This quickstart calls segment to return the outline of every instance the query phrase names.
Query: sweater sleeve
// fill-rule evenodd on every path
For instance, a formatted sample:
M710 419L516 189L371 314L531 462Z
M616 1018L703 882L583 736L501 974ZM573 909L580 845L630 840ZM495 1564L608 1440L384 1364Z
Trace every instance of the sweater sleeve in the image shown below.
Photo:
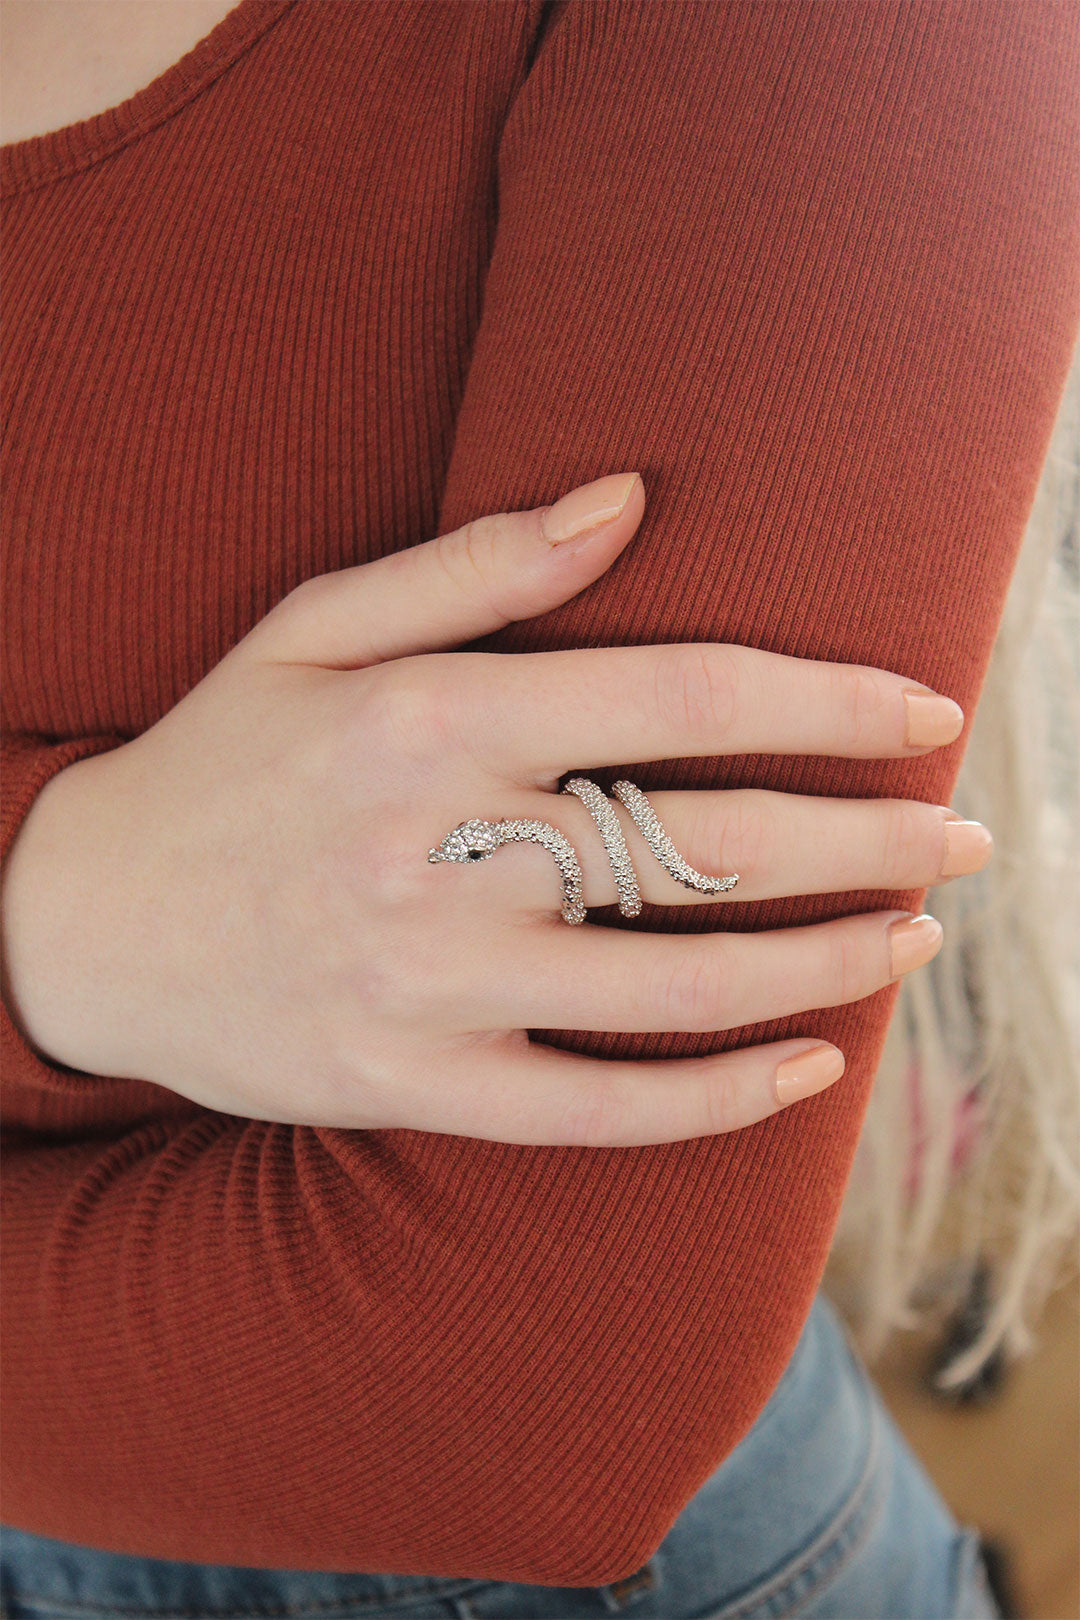
M551 7L498 149L497 233L440 516L443 531L476 514L537 504L610 470L641 469L649 504L640 532L611 570L566 606L485 641L499 650L708 639L895 669L955 697L972 717L1063 388L1080 315L1077 173L1080 13L1047 0L819 6L592 1ZM849 1060L839 1084L739 1133L631 1149L536 1148L402 1130L357 1132L252 1121L198 1109L101 1135L13 1136L4 1176L4 1520L23 1528L121 1552L221 1563L465 1576L584 1587L623 1577L651 1556L685 1505L747 1431L781 1377L819 1285L896 987L853 1004L706 1036L533 1031L538 1038L601 1056L676 1056L805 1034L836 1042ZM643 787L757 786L842 797L898 794L948 803L967 736L917 761L783 758L624 762ZM682 931L779 927L923 900L895 892L821 895L712 908L649 908L631 926Z

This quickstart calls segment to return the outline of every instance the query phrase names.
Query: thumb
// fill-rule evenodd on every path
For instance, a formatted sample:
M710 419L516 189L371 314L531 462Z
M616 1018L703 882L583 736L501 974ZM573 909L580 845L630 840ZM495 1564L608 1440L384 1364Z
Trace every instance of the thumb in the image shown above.
M251 651L271 660L355 669L419 652L455 647L517 620L532 618L567 600L607 569L635 533L644 509L644 489L639 473L613 474L574 489L550 507L480 517L449 533L362 565L312 577L295 588L244 638Z

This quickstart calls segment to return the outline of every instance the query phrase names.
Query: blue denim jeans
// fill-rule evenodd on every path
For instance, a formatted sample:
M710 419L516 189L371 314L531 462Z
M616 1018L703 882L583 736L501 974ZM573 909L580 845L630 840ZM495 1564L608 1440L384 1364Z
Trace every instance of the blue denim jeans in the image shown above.
M652 1558L636 1573L602 1588L559 1588L482 1579L314 1572L194 1564L102 1552L0 1526L3 1614L14 1620L166 1620L287 1615L322 1620L395 1616L399 1620L580 1620L631 1611L630 1620L963 1620L998 1620L974 1530L958 1524L886 1412L835 1311L819 1293L782 1381L750 1431L688 1504Z

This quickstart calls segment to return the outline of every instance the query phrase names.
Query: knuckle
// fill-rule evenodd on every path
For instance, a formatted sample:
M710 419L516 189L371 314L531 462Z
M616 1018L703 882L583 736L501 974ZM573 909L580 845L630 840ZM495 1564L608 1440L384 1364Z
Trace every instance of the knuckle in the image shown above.
M700 939L695 940L695 947L680 954L674 966L665 968L656 987L655 1004L666 1022L665 1028L676 1031L701 1032L723 1027L724 982L727 976L717 948L717 936L711 936L707 950Z
M269 661L289 656L290 639L298 624L302 628L308 616L317 614L320 597L325 588L325 576L317 574L303 579L280 598L255 622L238 645Z
M452 655L424 654L388 663L365 673L366 700L362 722L365 733L374 733L384 747L408 758L445 759L445 751L457 745L461 728L462 694Z
M432 987L438 984L445 965L436 959L435 953L414 930L387 922L380 930L378 949L366 952L363 961L363 973L356 976L364 1005L384 1020L401 1025L415 1023L418 1017L431 1012L430 999Z
M398 878L389 872L381 840L359 857L340 848L308 865L308 885L317 920L317 933L325 962L328 982L350 985L350 993L366 1008L388 1003L396 992L408 994L417 983L423 983L432 946L426 935L415 941L415 931L409 925L410 919L399 911ZM410 881L402 871L402 882Z
M932 858L928 850L927 819L923 809L910 801L896 800L885 808L882 835L881 862L884 888L902 888L919 878Z
M708 1072L704 1082L703 1115L709 1134L717 1135L727 1133L735 1127L740 1115L743 1087L735 1066L729 1063L719 1062Z
M456 592L483 605L490 615L509 618L501 600L501 571L498 560L504 551L511 514L495 514L471 519L459 529L436 539L434 546L435 560Z
M303 579L291 588L279 605L284 609L318 601L321 595L327 591L330 576L325 573L315 573Z
M408 661L391 667L389 673L378 683L377 700L372 706L378 722L400 745L408 749L427 733L432 720L433 694L422 668L417 669Z
M409 822L409 833L400 828L382 838L371 862L370 903L388 912L419 911L431 901L431 865L428 861L423 834ZM422 931L420 945L422 951L424 941Z
M829 931L827 966L832 999L822 1005L839 1005L860 999L876 987L862 932L845 924Z
M888 697L883 683L874 671L857 667L842 667L837 676L840 689L838 695L842 724L844 728L843 746L856 756L864 749L875 751L885 730L882 721L887 709Z
M579 1087L559 1123L560 1134L565 1145L585 1147L616 1146L623 1145L621 1137L627 1135L629 1122L624 1089L614 1076L600 1072Z
M656 681L656 702L662 721L678 733L721 746L735 719L739 681L737 661L732 650L722 645L693 644L665 649L657 664Z
M702 850L702 862L706 870L720 872L738 871L742 879L757 880L772 867L777 835L775 808L771 795L764 790L746 789L722 795L719 815L705 816L698 847Z
M288 618L301 611L306 612L310 604L317 602L325 586L326 575L322 574L314 574L304 578L296 584L270 607L259 624L271 620L280 621Z

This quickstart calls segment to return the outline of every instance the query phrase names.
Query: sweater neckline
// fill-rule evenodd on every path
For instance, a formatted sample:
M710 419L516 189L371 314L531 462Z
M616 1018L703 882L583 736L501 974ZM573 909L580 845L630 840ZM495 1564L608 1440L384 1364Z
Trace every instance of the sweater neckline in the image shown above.
M67 174L87 168L167 119L223 72L289 9L296 0L241 0L184 55L130 97L87 118L35 136L0 145L0 196L31 189Z

